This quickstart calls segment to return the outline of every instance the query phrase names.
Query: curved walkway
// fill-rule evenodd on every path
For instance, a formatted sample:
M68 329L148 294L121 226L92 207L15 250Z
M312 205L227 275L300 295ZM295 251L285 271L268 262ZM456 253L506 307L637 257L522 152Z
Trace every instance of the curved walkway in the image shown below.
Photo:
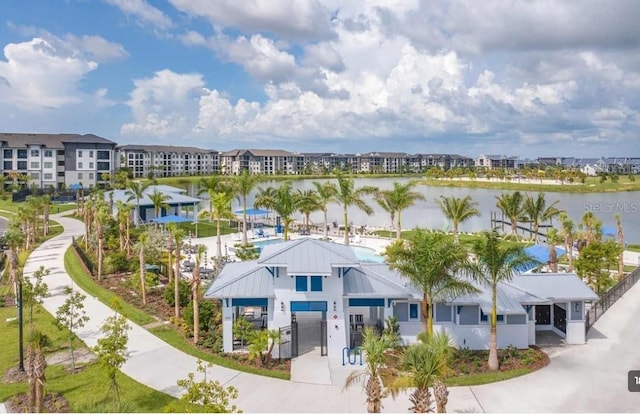
M637 351L640 340L640 331L634 318L640 315L640 285L636 285L597 322L591 331L588 345L569 347L555 357L547 368L530 375L499 383L484 386L451 388L448 407L448 412L637 412L640 407L640 394L627 393L626 382L627 370L640 369L640 355ZM235 402L245 413L329 413L366 412L364 392L357 385L346 391L339 386L310 384L273 379L216 366L209 370L209 377L239 388L239 398ZM195 371L197 359L174 348L136 324L130 322L132 329L129 333L129 359L122 369L125 374L157 390L176 396L181 393L175 382ZM64 254L71 243L71 237L83 234L83 225L80 221L56 215L55 219L65 228L62 234L44 243L31 254L25 266L25 276L29 276L42 265L52 273L45 278L52 295L44 300L44 307L53 315L64 300L61 289L73 283L64 268ZM95 345L100 335L99 328L106 317L114 313L111 309L96 299L89 296L85 302L85 310L91 320L76 334L90 347ZM394 400L384 399L384 412L406 412L410 405L406 394Z

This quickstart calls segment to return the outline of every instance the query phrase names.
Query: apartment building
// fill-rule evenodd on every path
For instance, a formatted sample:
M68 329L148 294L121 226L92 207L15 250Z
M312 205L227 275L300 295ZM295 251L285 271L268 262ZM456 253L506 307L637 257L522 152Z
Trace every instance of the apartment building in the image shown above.
M16 177L23 176L27 177L26 185L41 188L54 188L59 189L76 185L80 185L86 188L91 188L95 186L104 186L103 173L112 174L115 169L115 142L92 134L40 134L18 133L0 133L0 145L2 160L2 175L10 182Z
M264 174L268 175L285 174L289 175L302 174L305 167L305 160L304 155L281 150L245 149L236 149L220 153L220 167L222 174L235 175L241 174L244 170L248 171L252 174Z
M512 169L517 167L518 156L494 155L487 155L481 154L475 161L475 167L490 169L500 168L505 169Z
M124 145L117 148L119 163L120 167L125 167L131 170L135 178L145 178L151 175L158 177L167 177L189 175L202 175L215 174L219 172L219 152L215 150L181 146L151 145Z

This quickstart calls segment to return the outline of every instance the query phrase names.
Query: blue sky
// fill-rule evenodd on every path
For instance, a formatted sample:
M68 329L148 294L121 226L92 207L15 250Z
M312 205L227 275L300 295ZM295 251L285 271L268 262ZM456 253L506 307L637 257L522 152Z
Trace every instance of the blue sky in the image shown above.
M479 153L497 153L527 157L556 155L579 156L640 156L640 2L634 0L598 1L531 0L518 2L461 0L412 1L282 0L5 0L0 3L0 124L5 132L94 133L121 143L174 144L226 150L234 148L280 148L295 151L368 152L372 150L458 153L476 157Z

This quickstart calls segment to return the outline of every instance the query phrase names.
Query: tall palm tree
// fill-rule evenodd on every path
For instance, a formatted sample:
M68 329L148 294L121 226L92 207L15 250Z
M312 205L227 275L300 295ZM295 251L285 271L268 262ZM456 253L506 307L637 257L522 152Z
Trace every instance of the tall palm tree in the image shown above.
M344 386L344 390L356 383L365 383L364 389L366 394L367 410L370 413L380 413L382 406L382 400L386 395L383 383L387 359L387 351L394 346L394 342L392 338L385 334L380 335L373 327L368 326L364 328L363 337L363 341L360 348L366 357L366 365L364 369L352 372L347 378Z
M159 191L158 189L154 189L148 196L152 203L154 207L154 217L156 218L160 217L161 209L168 209L169 205L167 201L172 199L172 196Z
M298 190L298 195L299 199L298 206L298 211L303 214L305 223L304 225L308 234L310 231L310 214L314 212L322 209L321 203L318 196L314 190L309 189L302 191Z
M377 187L369 186L355 187L355 183L353 178L346 176L339 170L334 170L338 184L338 193L336 197L337 203L343 207L343 215L345 232L344 237L344 244L349 246L349 232L348 207L354 205L364 212L368 215L372 214L373 210L363 199L364 195L375 195L378 191Z
M208 216L210 221L215 221L216 223L217 236L216 243L216 255L219 260L222 260L221 225L221 221L225 219L231 219L236 218L231 209L231 202L232 198L229 193L219 192L209 193L210 199L210 212L202 211L202 214Z
M481 283L491 289L491 301L492 299L490 322L490 350L488 362L489 370L499 370L499 364L497 350L497 288L499 283L510 281L515 272L525 266L537 262L532 258L526 255L522 247L515 245L506 245L501 243L501 239L496 229L483 232L482 238L475 241L472 250L476 260L473 266L473 276Z
M145 304L147 303L146 298L146 269L145 250L148 239L147 230L139 236L137 247L139 258L139 273L142 303Z
M103 261L104 253L104 230L105 226L111 221L111 216L108 211L106 206L101 205L98 207L98 211L96 215L96 236L98 244L97 254L97 278L100 282L102 278L104 259Z
M313 183L319 202L320 208L323 212L323 216L324 222L323 221L324 238L327 239L328 237L328 217L327 219L328 204L333 202L337 202L337 188L335 184L328 181L322 183L315 181Z
M420 333L419 337L420 341L405 349L400 358L399 367L400 373L389 382L389 389L394 397L401 389L416 388L408 398L413 405L409 410L415 413L425 413L432 412L431 408L432 404L429 387L433 386L437 407L439 413L446 412L447 391L444 378L450 370L448 365L454 350L450 339L445 332L437 332L430 336L425 333Z
M147 186L140 181L129 180L127 183L127 188L125 191L125 195L128 196L127 202L134 200L136 201L136 205L134 221L136 228L139 226L140 214L140 200L144 195L144 191Z
M451 297L478 292L477 288L468 281L459 277L460 273L469 269L468 254L464 247L457 242L449 235L437 233L431 233L424 230L417 230L405 240L397 240L386 248L385 254L390 268L398 270L402 275L410 280L417 288L421 289L423 294L422 307L422 320L426 333L433 334L433 308L436 298Z
M192 293L193 309L193 325L194 343L199 342L199 302L201 278L200 275L200 267L206 255L206 246L201 244L196 246L196 252L194 261L195 263L190 284Z
M589 210L582 215L581 221L581 225L583 225L584 232L584 236L586 240L586 245L598 239L598 228L601 227L601 221L595 215L593 211Z
M173 239L175 250L175 257L174 264L175 268L174 273L174 314L176 318L180 318L180 296L179 285L181 278L180 268L181 250L185 234L184 230L179 227L174 223L168 225L170 235Z
M393 185L393 189L380 191L376 195L376 200L381 207L390 214L392 225L396 227L396 238L400 238L402 230L401 221L402 211L414 205L419 200L426 200L423 194L412 190L415 184L410 182L405 184L394 182ZM397 223L394 223L394 218L397 214Z
M562 242L562 240L558 232L555 228L551 228L547 233L547 241L549 252L549 266L552 272L557 273L558 271L558 259L556 249L556 245Z
M523 194L518 191L511 193L502 193L500 197L496 196L497 201L496 205L509 220L511 225L511 232L513 236L517 236L517 226L518 222L523 216Z
M620 215L619 213L615 213L614 217L616 221L617 231L617 241L619 245L620 249L618 260L618 276L621 277L624 275L624 260L623 262L625 244L624 243L624 234Z
M9 222L9 226L4 235L5 242L9 248L8 253L8 257L9 275L12 287L13 287L14 298L17 298L18 290L17 290L19 267L19 252L25 241L24 235L20 227L20 223L14 219Z
M435 202L439 205L441 210L445 217L451 221L453 226L453 234L456 241L459 241L458 232L458 226L474 216L478 216L480 213L477 207L478 205L470 196L466 196L463 198L458 198L454 196L449 197L441 196L440 200L436 199Z
M555 206L560 202L557 200L547 206L544 193L538 193L535 198L529 195L526 195L523 206L523 211L527 219L532 225L532 231L534 235L534 239L537 244L539 241L539 227L542 222L550 220L559 215L561 211Z
M51 197L48 195L43 195L42 197L43 209L43 234L46 238L49 232L49 221L51 202Z
M281 217L283 226L283 236L285 240L289 240L288 233L290 225L293 220L292 215L298 211L301 201L301 194L293 189L291 181L285 181L277 188L269 187L265 189L261 189L257 196L254 204L255 208L263 207L275 211Z
M248 244L247 239L247 217L246 213L247 209L247 197L253 189L262 179L260 175L252 175L246 170L244 170L241 175L235 177L233 184L233 193L240 197L242 203L243 215L242 245L245 246Z
M562 226L561 235L564 239L565 250L567 251L568 257L569 267L568 271L571 272L573 271L573 247L575 236L575 230L573 221L567 216L566 212L562 212L560 216L561 226Z

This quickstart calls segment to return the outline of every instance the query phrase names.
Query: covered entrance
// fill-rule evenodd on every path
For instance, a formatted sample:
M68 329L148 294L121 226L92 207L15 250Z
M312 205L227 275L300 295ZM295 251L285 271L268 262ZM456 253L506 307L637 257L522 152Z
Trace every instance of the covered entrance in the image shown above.
M566 309L558 304L554 304L554 327L560 331L566 334L566 322L567 324L566 317L567 319L566 313Z
M296 342L291 349L298 352L291 357L298 356L313 351L319 347L321 357L327 355L327 324L326 319L327 305L327 301L291 301L290 305L292 320L292 325L296 326Z

